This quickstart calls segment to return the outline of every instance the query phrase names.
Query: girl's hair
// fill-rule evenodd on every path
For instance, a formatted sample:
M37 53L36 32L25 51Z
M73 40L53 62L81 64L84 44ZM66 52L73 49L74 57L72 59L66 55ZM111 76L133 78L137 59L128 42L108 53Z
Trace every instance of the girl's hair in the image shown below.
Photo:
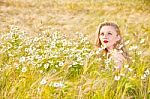
M102 27L105 26L110 26L114 27L117 33L117 35L121 36L120 37L120 40L116 42L116 44L114 46L115 49L123 51L122 52L122 54L124 57L125 58L128 60L129 60L129 56L127 52L126 53L125 48L121 35L120 30L118 25L112 22L104 22L102 23L98 26L98 27L96 31L97 37L96 41L96 45L98 48L102 48L102 44L99 37L100 37L100 32ZM105 54L109 53L108 52L107 48L104 49Z

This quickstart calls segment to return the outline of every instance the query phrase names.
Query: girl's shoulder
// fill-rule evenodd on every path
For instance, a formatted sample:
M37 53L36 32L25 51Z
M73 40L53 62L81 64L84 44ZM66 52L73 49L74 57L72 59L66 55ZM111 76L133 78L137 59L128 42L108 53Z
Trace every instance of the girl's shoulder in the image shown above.
M122 62L126 60L122 53L124 53L120 50L116 50L112 53L114 54L112 55L115 60L120 61Z

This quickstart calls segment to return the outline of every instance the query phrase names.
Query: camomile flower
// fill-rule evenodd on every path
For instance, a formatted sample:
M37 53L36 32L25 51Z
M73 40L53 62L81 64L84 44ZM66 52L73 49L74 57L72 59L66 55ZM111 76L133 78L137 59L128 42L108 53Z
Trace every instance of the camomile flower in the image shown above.
M125 76L125 74L121 73L120 76Z
M144 43L145 39L141 39L140 42L141 44Z
M120 76L116 76L115 74L114 80L119 81L121 77Z
M145 79L142 75L141 78L143 81Z
M142 51L138 51L137 54L140 55L142 54Z
M57 88L60 87L60 88L64 87L64 84L60 82L61 83L55 82L54 82L53 86Z
M130 40L127 40L125 43L125 45L129 44Z
M134 69L128 68L128 69L131 73L133 70Z
M148 68L145 72L146 75L148 76L150 74L150 70L149 72Z
M40 83L41 85L45 85L47 83L46 79L43 78Z
M130 46L129 50L132 51L130 50L135 50L139 47L136 45L132 45L134 46Z
M64 62L62 60L60 63L59 61L59 66L63 66L64 64Z
M81 61L83 59L79 56L77 59L77 61Z
M130 66L127 64L123 66L125 67L123 68L128 68Z
M72 66L73 65L79 64L77 62L73 62Z
M23 73L27 71L27 68L25 67L23 67L21 71L23 72Z
M25 57L24 56L20 58L19 62L21 62L21 63L25 62Z
M147 77L145 73L142 77L141 75L141 79L143 80Z
M44 64L44 68L47 69L49 67L49 63L45 63L47 64Z
M98 51L97 49L96 54L98 54L104 49L102 48L98 48Z

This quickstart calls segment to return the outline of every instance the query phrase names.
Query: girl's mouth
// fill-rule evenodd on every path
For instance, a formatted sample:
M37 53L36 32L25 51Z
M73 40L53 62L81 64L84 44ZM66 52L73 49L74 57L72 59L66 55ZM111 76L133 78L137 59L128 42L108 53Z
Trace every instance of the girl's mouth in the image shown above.
M108 41L106 40L102 41L105 43L108 43Z

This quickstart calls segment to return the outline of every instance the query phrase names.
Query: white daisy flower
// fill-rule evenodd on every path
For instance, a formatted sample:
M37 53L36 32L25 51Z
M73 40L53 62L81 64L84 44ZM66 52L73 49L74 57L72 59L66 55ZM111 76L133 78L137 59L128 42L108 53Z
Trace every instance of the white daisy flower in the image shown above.
M21 63L25 62L25 57L24 56L20 58L19 62L21 62Z
M134 69L128 68L128 69L131 73L133 70Z
M115 75L114 80L119 81L121 77L120 76L116 76Z
M127 64L123 66L125 67L123 68L128 68L130 66Z
M142 53L142 51L140 51L136 54L141 55Z
M130 40L127 40L125 43L125 45L129 44Z
M121 73L120 76L125 76L125 74Z
M43 78L40 83L41 85L45 85L47 83L46 79Z
M65 86L64 85L64 84L60 82L61 83L55 82L54 82L53 86L57 88L60 87L60 88Z
M141 39L140 43L142 43L140 44L144 43L145 39Z
M64 62L62 60L60 63L59 61L59 66L63 66L64 64Z
M26 66L25 68L24 66L21 71L24 72L28 71L27 70Z
M148 76L150 74L150 70L149 72L148 68L145 72L146 75Z
M44 68L47 69L49 67L49 63L45 63L47 64L44 64Z

